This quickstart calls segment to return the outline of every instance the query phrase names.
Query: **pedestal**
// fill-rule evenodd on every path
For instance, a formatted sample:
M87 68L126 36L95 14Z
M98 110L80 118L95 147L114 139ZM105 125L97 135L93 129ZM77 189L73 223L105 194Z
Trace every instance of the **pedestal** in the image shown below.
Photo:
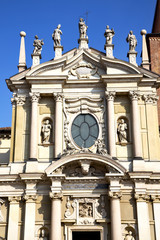
M57 59L62 57L63 46L56 46L54 47L55 53L55 58L53 59Z
M80 49L88 49L88 38L80 38L79 40L78 38L79 48Z
M112 44L105 44L104 49L105 51L106 49L106 57L113 58L115 57L113 57L113 53L114 45Z
M137 52L135 51L129 51L127 55L127 56L129 59L129 63L134 64L134 65L138 66L136 62L136 61Z
M41 55L39 54L33 54L31 55L32 57L32 67L34 67L40 64Z

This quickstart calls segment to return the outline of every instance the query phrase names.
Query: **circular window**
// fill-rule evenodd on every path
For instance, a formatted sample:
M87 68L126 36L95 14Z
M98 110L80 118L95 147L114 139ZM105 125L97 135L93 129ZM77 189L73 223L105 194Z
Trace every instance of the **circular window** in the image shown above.
M98 125L96 120L92 115L88 114L79 114L74 120L72 124L71 131L72 136L75 142L79 147L88 148L92 146L95 142L95 141L98 137L99 133L99 130Z

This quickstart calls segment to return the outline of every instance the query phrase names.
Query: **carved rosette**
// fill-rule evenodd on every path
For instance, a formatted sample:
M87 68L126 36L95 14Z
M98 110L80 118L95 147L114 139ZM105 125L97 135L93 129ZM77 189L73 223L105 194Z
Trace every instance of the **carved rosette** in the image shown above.
M10 196L9 195L8 200L10 203L10 204L14 203L12 204L16 203L20 203L18 202L21 201L21 197L19 196Z
M105 94L105 98L106 96L107 101L114 101L116 93L115 91L106 91Z
M57 199L62 200L63 194L60 192L53 192L55 193L51 192L50 191L49 195L52 200L56 200Z
M150 94L146 95L144 93L143 97L143 101L144 100L146 104L156 104L159 98L158 96L154 94Z
M108 194L110 198L116 199L120 199L122 197L122 193L120 192L115 192L109 191L109 193Z
M138 91L129 91L129 96L132 102L133 101L138 101L140 98L140 93L139 95Z
M33 93L29 93L30 99L31 97L31 102L37 102L38 104L40 97L40 93L39 92L35 92Z
M160 203L160 195L151 195L151 200L155 203Z
M35 202L37 199L37 195L24 195L23 199L28 203L31 202Z
M138 194L136 192L134 196L137 202L145 202L149 200L150 198L150 196L146 194Z
M60 93L53 93L54 98L56 102L62 102L64 97L64 95Z

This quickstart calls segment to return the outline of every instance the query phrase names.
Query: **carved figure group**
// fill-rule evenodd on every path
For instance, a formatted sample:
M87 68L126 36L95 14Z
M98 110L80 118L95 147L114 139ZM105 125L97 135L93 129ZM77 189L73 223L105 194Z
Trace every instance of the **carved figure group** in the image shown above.
M49 143L50 141L51 132L51 128L52 128L50 123L48 119L46 120L45 120L42 126L42 131L41 129L42 135L42 143Z
M87 33L87 29L88 27L85 23L84 19L82 18L80 18L79 23L79 28L80 38L88 38Z
M44 45L43 38L42 40L38 39L38 37L36 34L35 39L33 43L34 48L33 53L34 54L40 55L42 50L42 46Z
M85 203L79 206L79 216L82 217L92 217L92 208L90 204Z
M52 35L52 38L54 42L54 46L61 46L61 39L62 31L60 30L61 26L60 23L54 31Z
M120 120L118 124L117 130L119 142L122 143L127 143L128 142L127 139L127 122L126 124L123 118L121 119Z
M112 29L109 29L109 25L107 25L106 28L104 35L106 39L106 44L112 44L112 38L114 37L115 33L112 27Z
M133 31L130 31L130 32L127 37L126 40L128 43L129 41L129 51L135 51L135 49L137 45L137 40L135 36L134 34L133 36Z

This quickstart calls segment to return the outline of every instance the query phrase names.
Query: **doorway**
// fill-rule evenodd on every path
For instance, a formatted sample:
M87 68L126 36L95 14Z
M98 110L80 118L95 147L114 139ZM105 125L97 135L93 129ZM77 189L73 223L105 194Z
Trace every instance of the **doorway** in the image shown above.
M89 230L88 232L82 231L76 231L74 232L73 230L72 235L72 240L100 240L100 232L98 231L90 232Z

